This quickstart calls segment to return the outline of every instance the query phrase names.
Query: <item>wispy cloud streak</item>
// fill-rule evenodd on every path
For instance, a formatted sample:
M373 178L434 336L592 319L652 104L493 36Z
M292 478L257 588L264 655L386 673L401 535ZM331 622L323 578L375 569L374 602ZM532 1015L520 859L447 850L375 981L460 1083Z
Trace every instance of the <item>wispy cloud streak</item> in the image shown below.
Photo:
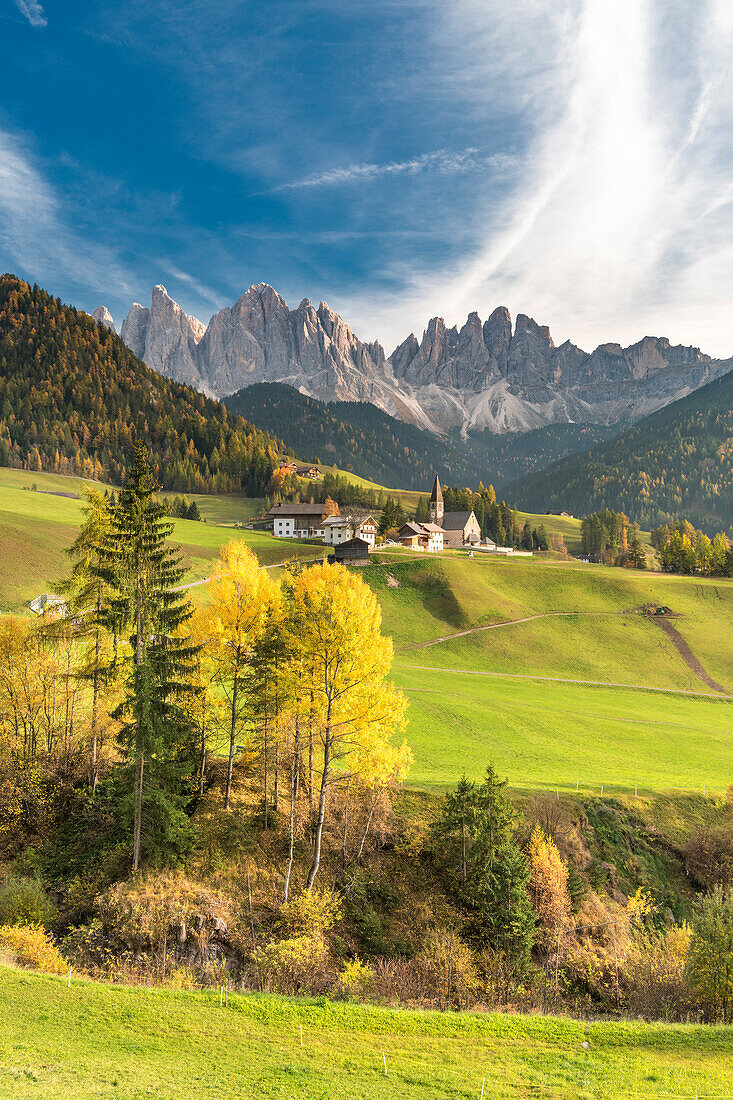
M511 162L509 157L501 155L486 156L481 154L475 147L456 152L440 150L405 160L382 163L357 163L306 176L280 185L270 190L270 194L284 191L356 183L386 177L431 172L446 175L506 168Z
M31 156L14 135L0 130L0 246L20 269L39 279L69 278L76 286L108 294L110 287L129 288L129 278L108 247L81 238L71 229L61 211L58 196L34 165Z

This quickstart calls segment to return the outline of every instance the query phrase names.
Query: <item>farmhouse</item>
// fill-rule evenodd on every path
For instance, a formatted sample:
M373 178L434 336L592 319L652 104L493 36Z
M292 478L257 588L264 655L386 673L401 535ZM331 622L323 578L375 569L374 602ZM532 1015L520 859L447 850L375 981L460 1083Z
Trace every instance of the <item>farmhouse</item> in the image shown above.
M481 538L480 526L473 511L444 512L444 507L442 490L438 475L436 475L429 503L430 522L443 530L443 545L448 548L460 548L467 545L474 546L480 542Z
M364 512L351 510L337 516L329 516L324 519L325 539L327 544L337 546L355 538L363 540L371 547L375 546L377 531L377 523L371 514Z
M328 507L322 503L299 503L281 502L273 505L267 515L273 519L273 533L276 537L285 538L325 538L325 531L324 522L326 518Z
M307 478L313 480L317 480L320 476L320 472L316 466L302 466L296 468L296 473L299 478Z
M280 462L279 467L280 469L285 471L288 473L296 473L298 468L296 463L289 459L285 459Z
M434 523L422 523L414 520L406 522L399 531L399 538L402 545L414 550L430 552L438 552L444 549L444 531Z

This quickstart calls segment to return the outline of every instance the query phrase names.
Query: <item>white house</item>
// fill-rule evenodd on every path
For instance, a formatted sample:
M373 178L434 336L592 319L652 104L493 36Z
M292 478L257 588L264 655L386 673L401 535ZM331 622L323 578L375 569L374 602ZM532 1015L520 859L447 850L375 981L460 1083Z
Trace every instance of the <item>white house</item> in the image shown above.
M30 604L30 608L36 615L41 616L51 613L62 618L68 617L68 609L66 601L62 595L46 593L38 596Z
M444 548L444 530L436 524L430 522L424 523L413 520L405 523L399 532L400 543L410 549L428 552L441 552Z
M324 521L325 541L328 545L338 546L353 539L359 539L365 542L371 547L375 546L377 531L377 524L372 514L358 513L352 511L344 515L326 517Z
M273 519L273 534L280 538L302 538L325 539L325 532L324 522L326 518L324 503L297 503L281 502L274 505L267 514Z

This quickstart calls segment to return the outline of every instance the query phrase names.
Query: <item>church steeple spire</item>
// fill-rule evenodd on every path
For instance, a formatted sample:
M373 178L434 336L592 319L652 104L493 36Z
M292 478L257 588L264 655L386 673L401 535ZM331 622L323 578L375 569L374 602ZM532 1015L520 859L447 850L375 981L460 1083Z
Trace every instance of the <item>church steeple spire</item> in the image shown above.
M438 526L442 526L444 511L443 495L438 475L436 474L429 504L430 522Z

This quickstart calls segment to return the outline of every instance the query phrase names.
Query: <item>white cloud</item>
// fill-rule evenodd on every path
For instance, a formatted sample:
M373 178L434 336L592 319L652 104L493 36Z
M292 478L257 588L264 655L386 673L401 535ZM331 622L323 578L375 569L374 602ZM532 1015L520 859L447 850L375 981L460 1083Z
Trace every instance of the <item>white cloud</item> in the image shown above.
M367 336L378 334L393 343L437 312L460 324L472 308L485 315L500 302L550 324L556 340L570 338L588 348L608 339L630 342L649 332L700 346L714 354L733 355L730 301L733 290L733 213L729 135L733 121L733 86L729 60L733 43L733 18L728 0L706 0L697 6L693 21L683 0L529 0L506 6L502 0L464 0L435 8L439 29L449 37L441 56L455 57L451 35L471 44L458 71L443 72L447 95L463 95L477 112L500 99L503 109L521 119L529 137L511 186L488 219L480 200L464 214L475 230L473 249L435 271L416 265L394 269L396 288L376 304L367 294L350 299L333 295L334 303ZM665 52L666 35L684 47L684 61Z
M16 5L20 11L27 19L30 24L35 27L43 27L47 26L47 19L43 8L39 0L15 0Z
M267 193L275 193L287 190L346 184L369 180L374 178L417 173L430 171L445 175L483 170L500 169L508 166L510 159L502 155L482 156L477 148L470 148L452 153L443 149L406 160L383 163L356 163L303 177L277 186Z
M129 279L111 251L105 246L85 240L72 230L61 213L58 199L54 191L34 165L31 156L15 136L0 130L0 247L10 262L39 280L71 279L77 286L108 294L111 286L126 292L129 288Z

